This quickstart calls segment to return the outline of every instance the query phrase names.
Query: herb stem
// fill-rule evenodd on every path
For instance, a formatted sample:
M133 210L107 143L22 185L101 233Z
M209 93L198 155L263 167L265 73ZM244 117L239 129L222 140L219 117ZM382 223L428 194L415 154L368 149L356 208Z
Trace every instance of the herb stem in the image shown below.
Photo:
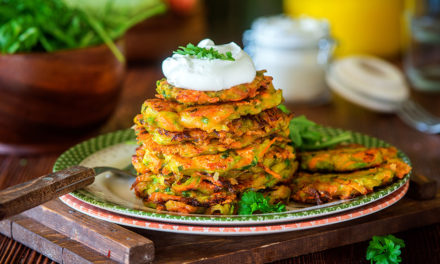
M125 58L121 51L119 50L113 41L110 37L102 27L100 23L95 20L94 18L87 14L85 14L85 16L90 25L100 37L102 40L108 47L113 53L118 60L122 63L126 62L125 61Z

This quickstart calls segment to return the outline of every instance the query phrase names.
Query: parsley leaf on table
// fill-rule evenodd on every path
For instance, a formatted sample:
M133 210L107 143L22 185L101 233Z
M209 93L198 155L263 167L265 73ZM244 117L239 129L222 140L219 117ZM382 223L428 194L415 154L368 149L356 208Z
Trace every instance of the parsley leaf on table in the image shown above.
M241 215L249 215L255 213L253 212L265 213L278 212L282 212L286 210L284 204L279 203L274 205L269 203L269 198L264 196L262 193L251 191L244 192L238 205L239 205L238 214Z
M401 248L405 247L405 244L403 240L396 237L392 235L388 235L386 236L373 236L368 246L366 255L366 259L371 261L371 263L382 264L397 264L403 260L400 256L401 252Z
M295 117L291 120L289 125L290 135L291 140L294 147L299 149L306 150L313 150L326 148L331 147L337 144L351 139L351 136L349 132L345 132L338 135L333 136L329 136L319 131L320 126L313 122L309 120L304 116Z

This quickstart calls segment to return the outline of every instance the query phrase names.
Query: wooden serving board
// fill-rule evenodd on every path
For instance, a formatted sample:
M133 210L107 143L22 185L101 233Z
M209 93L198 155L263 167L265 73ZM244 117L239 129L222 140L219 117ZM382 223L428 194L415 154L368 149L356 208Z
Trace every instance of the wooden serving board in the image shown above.
M394 205L378 213L352 221L314 229L267 235L232 237L189 235L176 234L127 228L92 218L71 209L58 200L54 200L8 220L0 222L0 232L38 251L56 261L62 263L229 263L263 263L292 257L368 240L374 235L381 235L398 232L417 227L440 222L440 193L437 193L436 199L421 201L405 198Z

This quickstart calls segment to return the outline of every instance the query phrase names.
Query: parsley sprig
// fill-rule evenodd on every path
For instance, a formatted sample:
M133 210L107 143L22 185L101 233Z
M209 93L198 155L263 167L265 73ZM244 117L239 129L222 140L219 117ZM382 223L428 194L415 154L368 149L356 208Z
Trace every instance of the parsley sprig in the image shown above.
M294 117L290 122L289 126L290 132L290 137L294 147L303 150L314 150L326 148L331 147L342 142L352 139L349 132L342 133L338 135L334 136L329 136L323 133L319 130L320 126L313 122L309 120L304 116Z
M235 61L235 60L232 56L232 52L227 52L224 54L220 53L216 50L211 47L210 49L199 47L196 46L190 43L185 47L183 46L179 46L179 50L173 51L174 54L187 55L193 56L199 59L204 58L211 59L209 60L216 59L227 60L231 61Z
M251 191L244 192L238 205L239 205L238 214L241 215L250 215L256 212L261 213L282 212L286 210L284 204L279 203L274 205L269 203L269 198L264 196L262 193Z
M405 244L403 240L396 237L392 235L388 235L386 236L373 236L368 246L366 255L366 259L371 261L371 263L382 264L395 264L399 263L403 260L400 256L401 252L401 248L405 247Z

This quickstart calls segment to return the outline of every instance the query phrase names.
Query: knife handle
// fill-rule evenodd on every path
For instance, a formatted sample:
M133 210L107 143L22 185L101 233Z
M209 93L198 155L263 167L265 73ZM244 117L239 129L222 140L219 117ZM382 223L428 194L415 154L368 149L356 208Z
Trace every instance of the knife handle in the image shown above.
M15 185L0 191L0 220L4 219L32 208L58 197L91 184L94 180L95 173L93 169L80 166L74 166L67 169L45 175L30 181Z

